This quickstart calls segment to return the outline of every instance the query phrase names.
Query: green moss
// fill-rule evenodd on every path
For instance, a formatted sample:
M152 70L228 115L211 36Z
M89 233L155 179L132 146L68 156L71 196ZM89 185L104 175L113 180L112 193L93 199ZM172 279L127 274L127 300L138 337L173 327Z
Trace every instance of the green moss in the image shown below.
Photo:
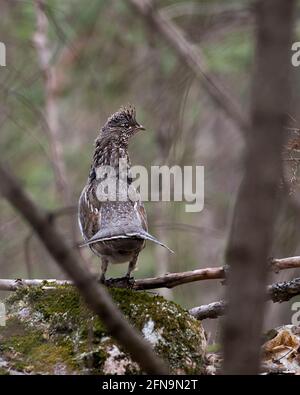
M3 375L9 375L9 371L7 369L0 367L0 376Z
M73 287L69 286L60 286L45 291L40 287L34 287L22 289L17 291L16 295L14 295L12 301L15 299L22 299L26 298L31 306L37 311L43 314L44 318L47 320L56 313L68 313L69 317L73 319L79 319L82 309L86 310L86 308L82 302L80 297Z
M23 354L28 354L35 346L43 341L42 333L39 331L35 331L27 328L19 319L15 318L8 319L4 328L0 330L0 341L1 339L0 348L1 351L8 351L13 350Z
M60 363L66 366L66 370L70 369L70 371L77 367L74 358L73 349L69 340L57 344L49 342L42 330L32 328L17 318L13 317L8 319L5 327L0 329L0 353L5 356L5 360L9 361L13 369L20 370L42 372L54 372L56 366Z
M41 287L23 288L19 290L7 300L8 309L10 316L4 329L0 331L0 357L3 352L15 369L39 372L55 372L58 368L65 372L88 372L92 374L102 374L105 369L105 362L110 356L111 350L116 346L100 319L91 313L74 287L65 285L45 290ZM202 364L203 346L204 335L201 323L192 318L188 313L175 303L169 302L162 297L144 292L139 292L128 289L109 289L110 294L117 305L130 322L140 331L151 331L147 335L155 339L153 345L156 352L169 362L173 372L194 373L199 372ZM139 372L136 364L132 363L129 356L117 345L121 353L119 358L125 358L128 363L124 367L126 374L135 374Z
M197 371L202 363L202 356L203 352L199 346L199 338L197 335L203 330L199 321L193 320L187 312L174 302L170 302L159 296L155 295L151 295L145 292L137 292L126 289L112 289L110 292L114 300L122 311L133 324L140 330L142 330L147 320L151 318L155 324L154 330L160 330L163 335L164 341L160 341L155 350L165 359L168 360L173 369L180 369L183 360L191 359L189 373L193 373Z
M42 372L55 372L59 365L61 365L61 367L66 373L70 372L79 367L74 358L74 354L72 346L67 344L56 345L49 342L49 343L40 345L34 348L34 349L30 356L31 360L34 364L36 370Z

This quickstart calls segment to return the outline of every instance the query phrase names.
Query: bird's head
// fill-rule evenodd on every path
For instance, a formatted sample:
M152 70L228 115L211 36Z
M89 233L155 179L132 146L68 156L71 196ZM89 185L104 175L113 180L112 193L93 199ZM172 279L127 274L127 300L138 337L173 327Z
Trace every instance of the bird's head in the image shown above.
M136 121L136 112L134 106L129 106L127 107L122 107L116 112L110 116L105 124L101 130L100 136L105 137L105 138L110 137L114 139L125 139L127 140L141 130L145 130L145 128Z

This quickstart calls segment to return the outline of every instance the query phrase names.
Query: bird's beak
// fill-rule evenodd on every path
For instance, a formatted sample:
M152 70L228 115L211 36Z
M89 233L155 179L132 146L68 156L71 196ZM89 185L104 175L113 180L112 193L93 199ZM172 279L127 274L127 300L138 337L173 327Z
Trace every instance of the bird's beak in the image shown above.
M146 129L141 125L139 125L135 127L135 130L141 130L145 131Z

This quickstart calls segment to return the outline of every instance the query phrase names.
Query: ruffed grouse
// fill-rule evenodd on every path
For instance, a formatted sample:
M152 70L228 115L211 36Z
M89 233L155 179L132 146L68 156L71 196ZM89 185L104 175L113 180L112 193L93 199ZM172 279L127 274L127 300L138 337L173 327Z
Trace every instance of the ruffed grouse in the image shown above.
M120 263L129 262L128 270L125 279L129 281L132 272L136 265L139 254L145 245L145 240L150 240L164 247L168 248L148 233L147 220L144 206L135 189L135 200L120 198L120 190L117 190L115 201L110 200L99 187L99 183L103 182L102 176L98 177L99 169L109 166L114 169L117 179L122 176L118 173L120 160L127 164L127 175L124 186L133 187L130 175L130 161L128 153L128 147L129 139L139 131L146 130L136 120L135 108L131 107L125 107L116 112L107 120L95 142L95 150L90 172L87 183L82 192L79 201L79 224L84 240L84 245L88 245L94 253L101 257L102 265L101 282L106 283L105 274L109 263ZM110 174L106 173L106 182Z

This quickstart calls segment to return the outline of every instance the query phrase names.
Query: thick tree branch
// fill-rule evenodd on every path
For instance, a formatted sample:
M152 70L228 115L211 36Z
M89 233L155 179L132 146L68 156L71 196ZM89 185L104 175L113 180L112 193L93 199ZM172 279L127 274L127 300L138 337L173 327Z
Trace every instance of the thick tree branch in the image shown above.
M14 279L16 280L10 279L0 279L0 291L16 291L21 288L24 287L32 287L41 286L45 288L45 289L50 288L54 286L67 285L74 285L73 281L66 280L46 279Z
M183 284L200 281L206 280L223 279L225 278L225 269L221 266L219 267L205 268L196 270L176 273L169 273L159 277L150 278L146 279L135 280L133 285L133 289L140 290L152 289L165 287L170 288ZM291 257L280 259L270 259L270 270L277 272L288 269L300 268L300 255L295 257Z
M219 301L210 303L210 304L195 307L189 310L189 313L197 319L199 320L203 320L209 318L214 319L219 317L220 316L224 315L225 311L226 303L223 299Z
M135 290L143 290L163 288L172 288L179 285L205 280L224 279L225 277L225 271L223 267L215 267L213 268L206 268L183 272L175 273L168 273L162 276L143 279L137 279L129 286ZM73 282L66 280L44 279L0 279L0 291L14 291L23 286L40 286L44 284L47 287L52 285L73 284ZM300 268L300 256L297 256L280 259L274 259L270 260L270 269L276 273L282 270ZM115 279L108 286L123 288L128 287L128 283L122 278L120 279Z
M130 286L133 290L145 290L163 288L172 288L179 285L203 280L224 279L224 269L221 267L216 267L178 273L171 273L161 276L152 278L140 279L135 280ZM0 290L5 291L12 291L17 289L21 286L38 286L43 285L44 282L56 284L60 285L61 281L64 283L68 283L72 284L72 282L67 282L63 280L55 280L35 279L31 280L23 279L16 280L10 279L0 279ZM128 282L123 278L118 279L114 279L108 286L120 288L128 288Z
M292 279L294 280L279 283L275 283L267 287L267 300L271 300L275 303L278 302L280 303L289 300L295 296L300 295L300 278ZM207 305L203 305L198 307L195 307L189 310L190 314L199 320L210 318L214 319L225 314L226 308L226 302L222 300L220 301L214 302Z
M128 0L139 14L152 26L154 30L162 36L165 40L176 52L181 59L199 80L216 105L218 105L227 115L231 120L235 122L240 129L245 130L247 129L248 122L239 105L231 96L215 77L209 74L206 67L203 54L201 52L200 48L189 42L182 31L172 21L166 17L164 13L154 8L150 0Z
M63 234L61 234L49 223L47 214L33 202L23 190L17 181L4 166L0 162L0 192L3 196L27 221L33 228L48 251L58 264L74 282L85 300L90 307L101 319L108 329L111 334L142 368L145 372L153 374L161 374L169 372L165 365L154 353L150 345L143 339L141 335L134 330L114 304L104 287L99 284L90 271L83 267L78 254L74 251L65 243Z
M290 300L292 298L300 294L300 278L296 278L294 279L289 281L285 281L280 283L276 283L268 287L268 299L270 299L274 302L279 302L279 303Z
M224 278L224 271L223 267L218 267L214 268L208 268L178 273L169 273L162 276L147 279L135 280L133 287L133 289L140 290L152 289L161 288L172 288L179 285L203 280L207 280L220 279Z
M271 269L275 271L276 272L287 269L292 269L299 268L300 266L300 256L293 256L295 257L290 257L278 259L271 259L270 261L271 265Z

